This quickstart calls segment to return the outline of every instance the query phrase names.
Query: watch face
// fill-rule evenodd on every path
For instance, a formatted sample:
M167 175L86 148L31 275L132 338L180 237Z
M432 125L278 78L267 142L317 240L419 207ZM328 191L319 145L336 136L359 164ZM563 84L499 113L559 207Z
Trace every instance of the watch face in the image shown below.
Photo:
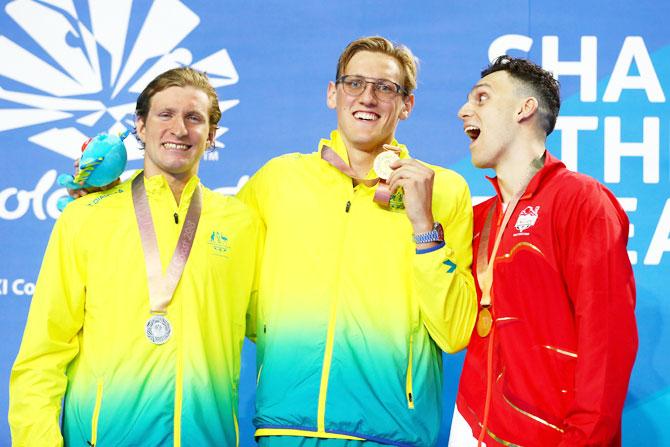
M439 223L435 223L434 230L438 231L437 232L438 241L444 241L444 233L442 225L438 222Z

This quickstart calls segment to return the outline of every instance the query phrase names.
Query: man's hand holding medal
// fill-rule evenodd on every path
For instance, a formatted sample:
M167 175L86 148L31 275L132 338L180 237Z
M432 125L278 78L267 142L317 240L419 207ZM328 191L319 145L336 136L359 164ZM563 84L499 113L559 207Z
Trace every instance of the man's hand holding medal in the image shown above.
M373 167L378 176L387 184L391 194L402 188L405 211L412 225L416 243L418 249L429 248L443 241L442 228L434 222L432 211L432 197L435 172L430 168L412 158L400 159L397 154L401 151L398 147L386 144L384 147L385 151L379 154L374 161Z

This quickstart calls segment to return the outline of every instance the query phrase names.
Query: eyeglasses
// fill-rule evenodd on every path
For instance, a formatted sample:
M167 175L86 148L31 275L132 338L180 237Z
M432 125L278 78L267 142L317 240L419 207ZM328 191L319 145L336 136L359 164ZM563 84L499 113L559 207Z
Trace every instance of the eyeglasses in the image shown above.
M401 86L391 81L383 79L366 78L361 76L351 75L346 75L339 77L335 82L342 85L345 93L352 96L359 96L364 92L368 84L372 84L374 93L379 100L386 101L392 101L398 94L408 95L408 92Z

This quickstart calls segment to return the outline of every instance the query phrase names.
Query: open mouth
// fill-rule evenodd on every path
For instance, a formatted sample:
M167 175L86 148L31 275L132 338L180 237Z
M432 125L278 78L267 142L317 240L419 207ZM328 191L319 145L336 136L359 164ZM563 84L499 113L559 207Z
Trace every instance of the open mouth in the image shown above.
M480 128L471 125L466 127L465 127L464 131L468 136L471 140L473 142L478 138L481 132Z
M377 114L372 112L356 111L353 115L356 119L364 121L375 121L379 119L381 117Z
M186 151L190 149L191 145L182 144L178 143L164 142L166 143L162 143L162 145L165 149L169 150L178 151Z

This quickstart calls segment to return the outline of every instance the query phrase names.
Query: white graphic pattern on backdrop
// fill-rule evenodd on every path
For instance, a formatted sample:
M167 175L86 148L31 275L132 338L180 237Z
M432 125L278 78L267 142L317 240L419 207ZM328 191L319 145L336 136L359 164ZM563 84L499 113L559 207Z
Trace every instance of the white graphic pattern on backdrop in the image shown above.
M54 63L41 58L4 36L0 34L0 60L13 62L0 64L0 75L24 85L27 91L16 91L0 87L0 99L16 104L18 108L0 108L0 132L53 122L51 129L37 131L27 139L37 145L73 159L78 158L80 145L89 137L103 131L118 132L133 126L134 101L118 104L113 101L122 91L137 94L158 74L170 68L187 65L207 73L213 86L218 88L237 83L239 77L226 49L221 49L196 62L188 49L177 46L200 24L200 17L178 0L165 0L153 2L126 57L126 44L133 0L117 0L113 2L88 2L90 29L81 21L79 12L71 0L14 0L5 5L5 12L49 57ZM130 160L143 158L135 140L126 140ZM109 73L103 73L100 61L102 48L109 57ZM237 105L239 99L220 101L222 113ZM218 140L228 129L223 127L217 130L217 147L225 146ZM111 118L112 124L100 124L102 117ZM96 99L76 98L82 96ZM37 90L42 93L28 93Z

